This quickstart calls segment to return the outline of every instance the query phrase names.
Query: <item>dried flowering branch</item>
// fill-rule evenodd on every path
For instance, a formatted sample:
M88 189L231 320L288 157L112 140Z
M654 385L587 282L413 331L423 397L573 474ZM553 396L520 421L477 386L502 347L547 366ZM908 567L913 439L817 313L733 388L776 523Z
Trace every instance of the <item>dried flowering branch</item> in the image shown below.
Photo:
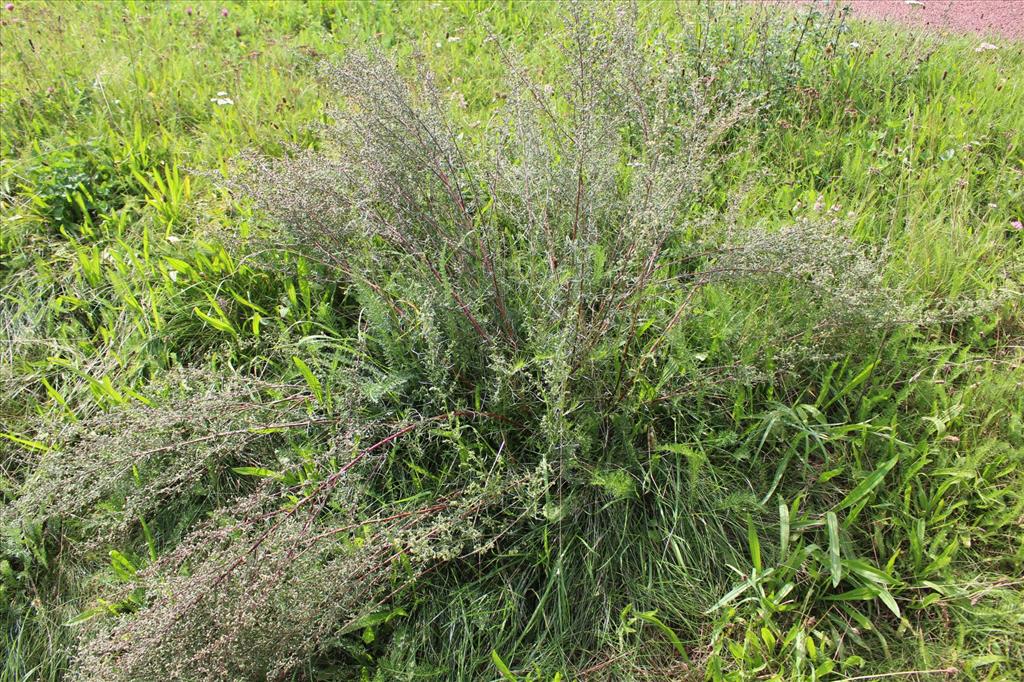
M285 432L337 423L338 418L307 416L308 393L298 387L184 371L170 374L162 384L153 387L152 395L166 394L151 405L128 405L115 412L84 420L64 430L50 452L43 454L15 503L0 512L4 520L73 516L94 511L96 503L116 494L126 496L121 514L95 520L106 531L99 536L105 542L125 533L142 518L152 518L162 503L186 492L212 470L247 463L269 464L274 442ZM283 390L291 394L277 398Z
M312 491L287 508L278 520L251 543L248 550L227 567L212 583L209 588L211 593L244 562L256 554L265 541L269 538L287 522L304 506L320 499L320 505L313 505L308 518L303 527L303 531L309 531L314 521L322 512L330 493L336 488L343 476L360 463L371 453L390 444L414 430L427 424L456 416L479 416L479 414L467 411L434 416L405 426L361 450L350 460L329 476ZM195 607L208 593L201 593L194 602L179 613L182 615L190 609ZM408 515L399 514L393 518L403 518ZM440 505L435 511L444 507Z

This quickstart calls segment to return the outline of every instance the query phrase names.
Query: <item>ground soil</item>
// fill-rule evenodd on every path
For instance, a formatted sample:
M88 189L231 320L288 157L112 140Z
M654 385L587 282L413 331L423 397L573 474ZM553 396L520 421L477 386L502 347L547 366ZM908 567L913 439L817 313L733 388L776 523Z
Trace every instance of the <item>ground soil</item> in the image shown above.
M852 7L854 16L892 21L939 31L972 32L987 37L998 37L1014 40L1024 40L1024 0L925 0L921 2L906 2L902 0L851 0L847 3Z

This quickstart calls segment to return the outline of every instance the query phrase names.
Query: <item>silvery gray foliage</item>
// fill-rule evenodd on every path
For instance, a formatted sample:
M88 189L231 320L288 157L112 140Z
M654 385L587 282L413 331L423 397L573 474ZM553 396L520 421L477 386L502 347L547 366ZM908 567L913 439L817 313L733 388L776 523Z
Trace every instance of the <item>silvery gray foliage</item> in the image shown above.
M708 272L739 283L754 284L776 290L787 287L795 288L815 310L815 328L811 330L819 340L834 331L889 329L912 321L907 317L912 315L903 295L886 281L884 267L886 256L884 249L867 247L840 233L829 222L800 219L793 224L776 230L750 229L733 234Z
M317 421L308 414L309 393L303 387L273 384L248 377L215 374L192 370L173 371L149 388L148 396L139 396L120 408L71 424L52 434L53 447L40 455L17 498L0 512L0 521L8 525L34 520L76 518L88 523L97 543L113 542L138 526L139 519L151 518L161 507L188 493L199 479L232 466L278 466L276 434L266 429L277 424L297 429ZM113 498L122 500L116 512L101 503Z
M480 555L493 549L482 537L499 535L499 519L517 508L503 488L508 484L527 485L530 476L468 487L458 495L421 507L369 518L358 509L334 513L312 525L307 514L290 514L266 491L249 496L213 517L124 588L124 593L144 589L148 600L142 611L86 623L90 632L72 679L91 680L187 679L277 679L304 665L329 638L360 629L360 619L373 614L381 604L439 564ZM490 522L472 523L481 513Z

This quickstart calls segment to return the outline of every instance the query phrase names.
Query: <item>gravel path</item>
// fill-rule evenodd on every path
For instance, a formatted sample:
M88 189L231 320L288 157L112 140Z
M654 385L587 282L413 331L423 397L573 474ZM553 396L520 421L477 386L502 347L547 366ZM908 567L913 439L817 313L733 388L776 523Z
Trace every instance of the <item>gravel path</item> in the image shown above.
M996 36L1013 40L1024 40L1024 0L925 0L921 2L898 0L850 0L854 15L864 18L882 19L939 30L950 30L958 32L975 32L983 35Z

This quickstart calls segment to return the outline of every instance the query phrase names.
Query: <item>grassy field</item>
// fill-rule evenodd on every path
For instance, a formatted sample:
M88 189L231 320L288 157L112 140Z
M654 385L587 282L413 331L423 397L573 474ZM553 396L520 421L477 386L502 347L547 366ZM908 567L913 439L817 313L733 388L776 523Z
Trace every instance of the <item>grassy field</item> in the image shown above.
M669 680L1021 679L1024 664L1024 47L852 22L827 4L793 15L718 4L641 3L637 8L494 2L368 3L273 2L13 2L0 19L0 680Z

